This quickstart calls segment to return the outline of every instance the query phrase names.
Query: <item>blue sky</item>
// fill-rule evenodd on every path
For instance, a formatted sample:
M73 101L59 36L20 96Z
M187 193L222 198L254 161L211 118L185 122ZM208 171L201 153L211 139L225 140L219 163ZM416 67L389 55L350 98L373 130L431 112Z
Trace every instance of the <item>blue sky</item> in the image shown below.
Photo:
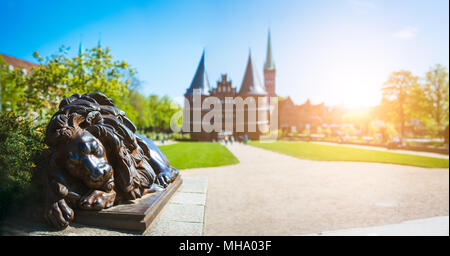
M249 1L120 1L114 0L92 1L66 1L0 0L2 32L0 36L0 52L32 61L32 53L36 51L45 56L52 54L62 45L70 46L72 53L76 53L80 40L85 47L94 47L100 38L103 45L109 46L116 59L125 60L138 70L138 78L143 81L140 91L145 94L167 95L173 98L182 96L192 79L203 49L206 49L206 67L210 82L213 86L222 73L228 73L235 87L240 87L250 47L261 81L267 41L267 30L271 28L273 53L277 69L277 93L282 96L290 96L297 103L302 103L309 98L314 103L324 102L328 105L367 106L376 105L380 99L380 87L391 71L408 70L421 77L432 66L439 63L449 68L449 2L445 0L336 0L305 1L269 0Z

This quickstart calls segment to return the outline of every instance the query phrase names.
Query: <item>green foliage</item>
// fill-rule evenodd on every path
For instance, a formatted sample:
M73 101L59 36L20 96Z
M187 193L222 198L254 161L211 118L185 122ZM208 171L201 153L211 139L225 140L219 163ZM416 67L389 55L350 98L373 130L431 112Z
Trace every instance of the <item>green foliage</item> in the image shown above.
M33 175L32 171L39 159L44 146L43 137L43 131L42 127L36 126L32 122L25 120L10 112L0 115L0 196L0 219L5 215L8 209L15 201L24 199L31 187L31 182Z
M150 139L155 141L159 141L163 139L167 141L168 140L180 140L178 141L186 140L190 140L190 134L188 133L171 133L157 132L151 131L153 132L146 132L141 130L137 132L145 136Z
M424 87L424 94L423 105L428 115L424 114L430 118L434 120L435 123L438 130L442 130L449 121L449 87L448 72L445 68L438 64L427 72L426 75Z
M0 112L4 111L23 112L26 108L24 104L24 85L25 75L23 69L11 69L0 55Z
M422 124L428 135L435 137L443 135L443 129L448 125L449 119L449 87L448 72L446 68L438 64L429 70L421 80L407 71L393 72L382 88L383 96L382 101L378 109L378 113L382 120L389 122L392 124L400 125L400 133L403 137L406 124L412 120L419 120Z
M138 128L153 128L153 130L161 130L170 131L170 120L173 114L182 109L178 105L173 103L167 96L161 97L154 95L146 97L134 89L140 84L136 77L136 71L129 66L127 62L114 60L108 48L102 48L100 45L91 49L85 49L73 57L68 56L68 48L61 47L57 53L45 58L35 52L33 57L40 63L27 77L21 69L10 69L8 65L0 58L0 89L1 106L0 111L11 111L30 120L34 119L39 123L45 123L57 109L61 100L75 93L84 94L99 91L111 98L116 106L125 112Z
M386 115L384 119L401 125L400 132L402 138L405 134L405 126L407 121L411 119L412 107L414 103L414 97L412 97L413 92L417 90L418 86L418 77L414 76L408 71L400 71L398 72L393 72L385 83L382 89L382 101L381 105Z
M160 97L156 95L151 95L146 97L134 90L130 90L129 99L131 105L133 109L130 113L126 112L128 117L134 122L137 127L144 128L152 128L152 130L170 132L170 125L171 117L177 112L181 110L180 106L174 103L166 96Z
M394 125L392 124L386 124L385 128L385 132L387 137L387 141L385 142L391 142L394 137L398 137L399 135L398 131L396 130Z
M177 112L181 110L180 106L174 103L166 96L160 98L154 94L149 97L150 121L152 127L158 127L159 129L168 131L170 128L170 122L173 115Z
M35 51L34 56L40 63L40 64L27 79L27 83L26 92L27 98L35 108L35 112L45 108L51 113L55 112L60 100L75 93L83 94L92 92L99 91L111 98L117 107L126 111L128 103L128 87L135 72L125 61L114 61L109 49L99 46L80 52L77 56L70 58L68 55L68 48L61 47L58 53L53 55L49 58L44 58Z

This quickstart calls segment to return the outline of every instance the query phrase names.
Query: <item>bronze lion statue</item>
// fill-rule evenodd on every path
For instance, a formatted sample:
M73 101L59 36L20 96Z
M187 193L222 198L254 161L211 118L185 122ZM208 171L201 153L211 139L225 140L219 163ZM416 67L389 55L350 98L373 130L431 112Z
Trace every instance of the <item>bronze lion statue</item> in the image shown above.
M115 107L111 99L99 92L83 95L75 94L61 101L59 109L53 116L46 129L46 142L48 146L46 150L47 172L45 180L47 185L45 210L44 217L49 224L59 229L65 229L74 218L74 209L99 210L110 207L121 202L139 198L148 193L162 190L175 180L179 173L177 169L171 167L166 157L152 141L136 132L136 127L126 116L124 112Z

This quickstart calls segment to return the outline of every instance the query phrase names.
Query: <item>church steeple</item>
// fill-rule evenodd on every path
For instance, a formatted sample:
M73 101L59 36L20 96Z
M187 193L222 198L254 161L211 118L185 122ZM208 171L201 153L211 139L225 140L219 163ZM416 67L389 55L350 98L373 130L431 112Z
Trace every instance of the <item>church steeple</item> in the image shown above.
M264 84L265 88L267 91L269 96L273 97L276 96L275 87L275 76L276 72L274 60L272 55L271 42L271 38L270 29L268 32L267 50L266 59L264 66Z
M83 46L81 40L80 40L78 52L78 53L80 57L83 53Z
M266 56L266 60L264 66L264 70L275 70L275 64L272 55L271 42L270 29L268 32L267 50Z
M101 33L99 33L99 37L97 45L98 48L101 48Z
M190 86L187 90L185 95L190 95L194 94L194 89L201 90L201 95L209 95L210 91L210 88L208 79L205 67L205 51L203 50L202 56L193 79Z

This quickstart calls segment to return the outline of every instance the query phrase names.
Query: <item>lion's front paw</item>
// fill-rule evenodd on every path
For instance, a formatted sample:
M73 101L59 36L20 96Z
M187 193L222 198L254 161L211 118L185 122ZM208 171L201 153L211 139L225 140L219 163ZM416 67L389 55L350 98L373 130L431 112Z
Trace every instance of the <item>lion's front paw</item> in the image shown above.
M159 186L160 185L164 187L167 187L168 185L169 184L175 180L178 175L178 170L174 168L170 168L170 169L163 171L160 172L157 177L156 182Z
M93 210L99 210L111 207L114 203L115 198L117 194L113 191L109 192L100 191L98 190L94 190L89 194L83 197L80 201L80 208L84 209Z
M74 218L74 211L69 207L64 199L60 199L60 200L53 203L50 206L46 211L45 216L44 216L48 223L55 227L59 229L63 229L67 227L69 224Z

